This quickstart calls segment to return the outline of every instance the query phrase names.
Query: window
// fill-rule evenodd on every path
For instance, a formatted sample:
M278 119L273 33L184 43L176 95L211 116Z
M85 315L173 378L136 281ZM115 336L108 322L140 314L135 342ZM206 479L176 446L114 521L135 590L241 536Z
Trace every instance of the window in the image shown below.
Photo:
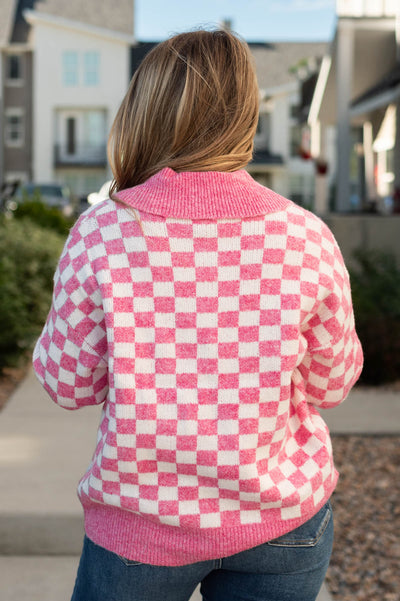
M293 157L299 156L301 148L302 142L302 129L301 125L291 125L290 130L290 156Z
M292 201L308 209L311 209L314 199L314 176L300 173L291 173L289 176L289 196Z
M74 155L76 151L76 119L72 117L66 119L66 151L68 155Z
M7 82L13 84L17 84L21 82L23 77L22 70L22 56L19 54L11 54L7 56L7 65L6 70L7 76Z
M14 109L6 109L5 116L5 142L6 146L12 146L16 147L24 145L24 127L23 110L16 108Z
M259 114L259 117L255 139L255 146L257 150L268 150L270 143L270 125L271 117L269 112L263 112Z
M63 81L65 86L74 86L78 85L78 53L74 51L65 51L63 54Z
M54 145L55 145L55 161L60 164L69 163L90 164L94 165L96 164L103 165L106 161L107 119L107 112L102 109L72 109L70 110L61 110L56 112L56 121Z
M102 111L87 111L83 116L83 138L87 148L98 148L102 146L106 138L106 134L105 113Z
M99 66L100 60L99 53L93 51L91 52L86 52L84 55L84 84L87 86L94 86L98 85L99 81Z
M294 104L293 104L291 105L290 106L290 118L294 120L298 120L300 113L300 108L298 105Z
M100 54L96 51L90 51L86 52L81 55L76 51L65 51L62 56L63 66L63 82L65 86L76 86L80 85L91 86L97 86L99 83Z

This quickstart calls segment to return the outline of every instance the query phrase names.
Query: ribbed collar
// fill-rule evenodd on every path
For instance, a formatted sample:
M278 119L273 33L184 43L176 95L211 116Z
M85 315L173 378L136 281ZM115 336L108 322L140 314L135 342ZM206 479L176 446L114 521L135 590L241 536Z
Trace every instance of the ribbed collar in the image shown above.
M200 220L205 219L238 218L254 217L282 210L287 207L290 201L254 181L252 177L244 170L239 170L231 173L214 171L202 172L176 172L169 168L165 168L140 185L118 192L115 197L126 204L144 212L165 217Z

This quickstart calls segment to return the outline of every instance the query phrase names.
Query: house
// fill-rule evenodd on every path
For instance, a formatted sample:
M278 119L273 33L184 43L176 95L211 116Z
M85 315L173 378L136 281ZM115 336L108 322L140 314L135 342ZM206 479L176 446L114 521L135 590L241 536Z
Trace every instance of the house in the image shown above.
M280 42L262 43L250 42L249 46L254 58L260 91L260 116L255 141L255 149L254 158L247 169L256 180L303 205L313 208L315 168L308 156L301 156L301 147L307 149L309 145L308 129L299 125L298 117L301 95L301 78L317 69L327 49L326 43L304 43ZM132 48L132 71L135 71L146 54L155 46L157 42L138 42Z
M336 32L329 51L323 60L309 109L308 120L311 130L313 156L326 160L336 147L336 156L330 160L335 176L332 182L336 212L367 210L391 211L396 198L400 201L400 35L399 27L400 5L399 0L336 0L337 20ZM326 197L324 209L328 210Z
M106 140L117 109L126 91L131 76L144 56L156 42L135 42L133 34L133 0L119 0L117 10L115 2L88 0L84 3L78 0L0 0L0 9L4 18L0 26L4 67L0 89L4 102L4 150L0 165L0 181L26 181L66 183L81 197L97 189L111 177L106 154ZM297 117L301 90L299 72L314 72L326 50L326 43L249 43L254 58L260 87L260 116L255 142L255 156L247 170L260 182L308 207L313 207L314 185L314 165L299 155L299 149L308 147L308 131L300 128Z
M7 3L8 27L2 26L3 40L8 40L3 50L5 67L3 75L5 149L2 165L4 181L14 178L44 182L56 181L67 184L81 195L99 188L110 175L106 153L106 142L113 118L126 91L130 77L130 48L134 41L133 30L133 0L119 0L117 8L112 0L87 0L83 3L79 0L21 0Z
M17 2L13 0L0 0L0 115L2 136L0 142L0 182L19 180L25 181L31 179L32 175L32 48L29 37L29 28L22 16L22 11L25 6L29 6L29 2Z
M260 91L260 114L258 127L255 139L255 151L254 158L248 169L252 176L263 184L306 207L313 208L315 184L315 166L309 159L309 130L301 126L298 118L301 101L301 82L304 77L317 69L327 49L326 43L288 42L254 43L250 42L249 46L254 58Z

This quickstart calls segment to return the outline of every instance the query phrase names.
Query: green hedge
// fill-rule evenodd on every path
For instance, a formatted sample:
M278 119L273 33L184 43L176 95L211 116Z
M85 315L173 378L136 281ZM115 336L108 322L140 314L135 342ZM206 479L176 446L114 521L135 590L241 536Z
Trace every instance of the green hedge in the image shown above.
M350 272L353 300L357 331L364 350L364 367L360 381L366 384L377 385L396 381L400 379L400 270L393 254L376 250L363 251L359 250L355 253L356 265Z
M75 220L74 218L64 216L58 208L48 206L40 200L40 196L38 193L37 196L32 199L27 199L18 205L12 215L17 219L24 219L28 218L33 222L42 227L50 229L66 237Z
M20 214L18 219L0 217L0 368L14 364L24 350L30 348L40 332L45 320L50 306L53 284L53 276L65 239L65 228L61 228L63 235L56 232L48 220L47 227L38 226L31 214L29 219ZM378 251L356 251L356 266L350 272L357 331L364 349L364 368L360 382L376 385L394 381L400 379L400 270L393 255Z
M42 328L50 306L53 284L53 275L66 237L51 230L38 226L29 219L18 220L2 216L0 222L0 370L7 366L15 364L24 350L30 348Z

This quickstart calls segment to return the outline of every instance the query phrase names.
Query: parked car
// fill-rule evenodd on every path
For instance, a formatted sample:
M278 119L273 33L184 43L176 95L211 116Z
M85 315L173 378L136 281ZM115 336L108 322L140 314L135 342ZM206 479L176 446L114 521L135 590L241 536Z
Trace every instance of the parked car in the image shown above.
M72 195L68 187L54 183L45 184L39 183L25 183L18 186L12 198L8 201L9 207L12 210L17 205L27 200L39 199L46 205L60 209L65 216L71 216L74 212L74 204Z

